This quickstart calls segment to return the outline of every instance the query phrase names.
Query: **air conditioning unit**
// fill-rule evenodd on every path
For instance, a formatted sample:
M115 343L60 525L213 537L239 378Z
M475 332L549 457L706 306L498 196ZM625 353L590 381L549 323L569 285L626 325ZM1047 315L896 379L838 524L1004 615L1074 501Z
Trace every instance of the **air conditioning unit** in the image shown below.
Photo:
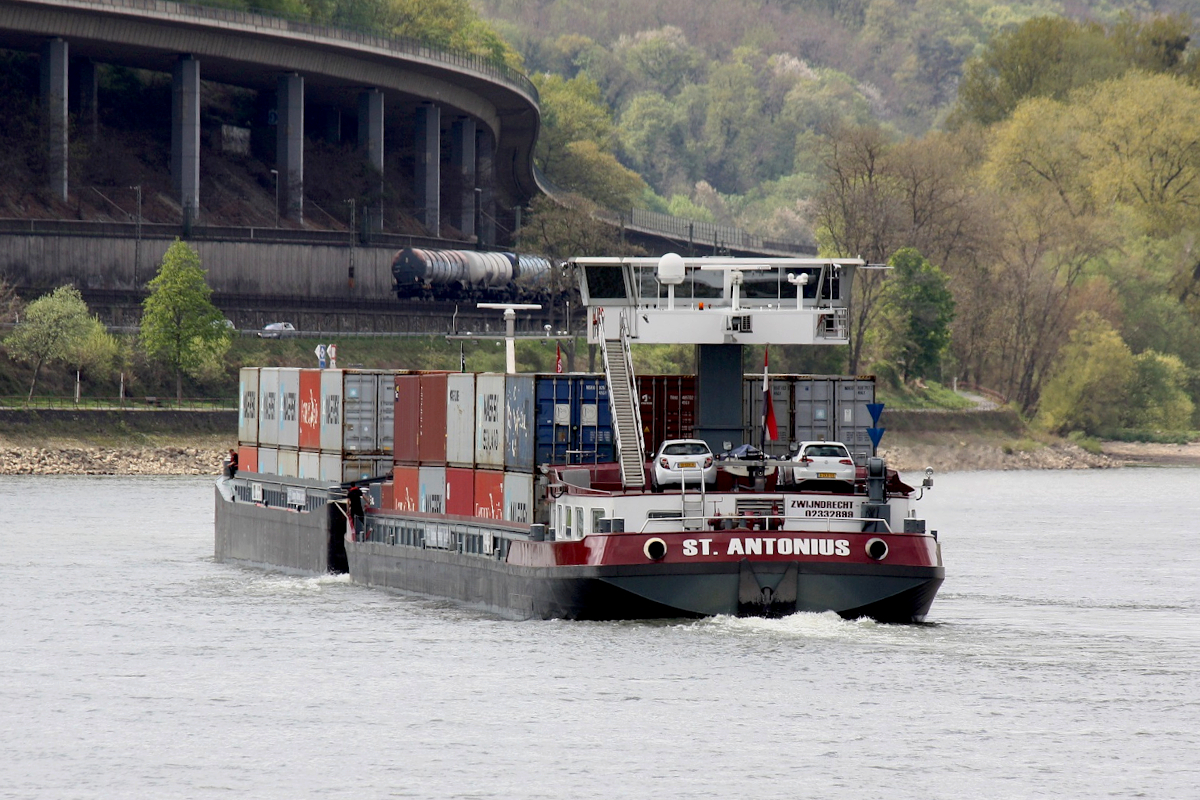
M731 315L726 318L726 332L738 332L747 333L752 332L752 315Z

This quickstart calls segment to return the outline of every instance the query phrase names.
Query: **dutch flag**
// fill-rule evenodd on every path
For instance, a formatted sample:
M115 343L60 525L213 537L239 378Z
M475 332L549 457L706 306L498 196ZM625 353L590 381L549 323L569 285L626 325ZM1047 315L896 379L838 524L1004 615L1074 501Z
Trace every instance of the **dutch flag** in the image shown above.
M765 451L766 441L778 441L777 425L770 391L768 375L769 369L769 344L764 351L764 357L762 415L763 440L761 449Z

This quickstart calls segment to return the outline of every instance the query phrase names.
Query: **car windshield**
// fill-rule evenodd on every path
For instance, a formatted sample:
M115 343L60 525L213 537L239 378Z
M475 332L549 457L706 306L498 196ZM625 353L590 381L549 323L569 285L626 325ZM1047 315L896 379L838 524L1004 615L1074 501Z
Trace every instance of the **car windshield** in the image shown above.
M843 447L836 445L813 445L805 448L804 455L808 457L848 458L848 453Z
M706 455L710 452L706 444L695 442L683 442L666 445L663 450L663 455L681 456L694 455Z

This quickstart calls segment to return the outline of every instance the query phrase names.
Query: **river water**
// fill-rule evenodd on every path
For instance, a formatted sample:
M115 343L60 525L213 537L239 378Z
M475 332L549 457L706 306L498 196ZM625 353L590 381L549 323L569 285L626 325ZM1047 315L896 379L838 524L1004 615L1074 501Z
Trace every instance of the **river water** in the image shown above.
M940 532L948 578L925 626L886 626L807 613L772 621L730 619L641 623L509 622L441 603L355 587L343 577L291 578L212 562L212 482L186 478L0 477L0 796L24 798L442 798L790 797L857 798L1198 797L1200 775L1200 469L945 474L919 507Z

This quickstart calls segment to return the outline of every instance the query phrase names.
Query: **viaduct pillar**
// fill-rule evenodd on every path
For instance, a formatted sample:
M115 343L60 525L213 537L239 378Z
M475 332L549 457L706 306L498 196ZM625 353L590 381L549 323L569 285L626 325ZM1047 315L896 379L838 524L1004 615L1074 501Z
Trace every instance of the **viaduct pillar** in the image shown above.
M477 141L477 169L479 213L479 221L478 240L480 244L491 245L496 244L495 163L495 140L491 131L487 126L479 126Z
M68 134L67 121L68 99L68 44L60 37L45 42L41 49L40 78L43 119L43 134L48 156L48 185L51 192L62 201L66 201L68 193Z
M358 131L359 147L366 155L371 165L378 171L380 179L380 202L371 214L371 226L373 230L382 230L383 224L382 201L382 191L384 163L384 94L376 88L359 93L358 106Z
M457 197L452 201L451 214L451 224L467 238L475 237L476 129L475 119L461 118L452 123L451 134L450 168L457 191Z
M172 135L171 168L173 187L179 193L185 228L195 219L199 208L200 114L200 64L192 55L184 55L177 60L172 71Z
M293 73L280 76L277 85L277 143L276 158L280 191L281 214L299 223L303 223L304 81L303 76Z
M441 110L439 106L425 102L416 109L414 145L415 151L415 194L417 201L418 218L429 230L432 236L440 236L440 124Z

